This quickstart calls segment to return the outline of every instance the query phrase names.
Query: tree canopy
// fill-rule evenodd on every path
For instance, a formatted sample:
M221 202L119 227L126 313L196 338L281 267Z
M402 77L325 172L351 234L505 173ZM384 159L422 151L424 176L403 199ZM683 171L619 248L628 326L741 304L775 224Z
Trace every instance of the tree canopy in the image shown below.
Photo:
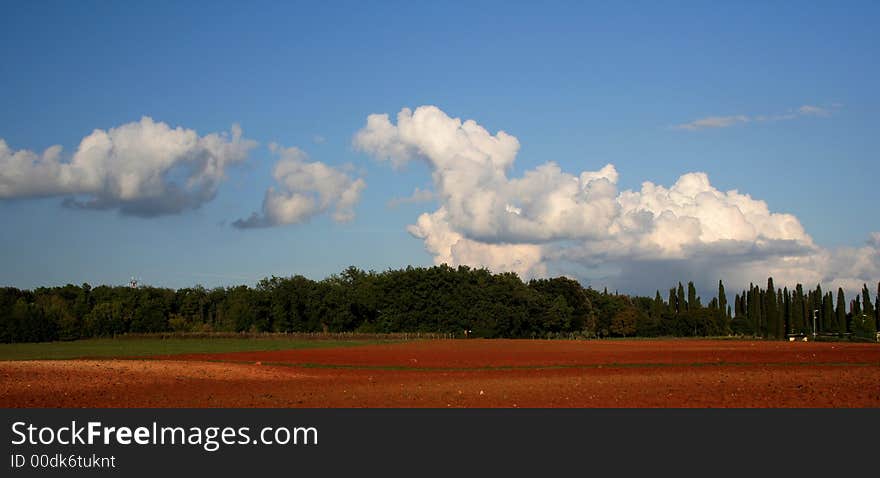
M846 298L842 289L837 290L836 307L833 293L822 294L821 287L774 290L772 278L767 281L767 290L753 285L735 296L732 308L728 304L723 282L719 281L716 295L704 307L692 281L668 289L668 299L664 301L659 289L652 298L597 291L564 277L523 281L513 273L494 274L485 269L442 265L373 272L352 267L317 282L301 276L263 278L255 287L243 285L208 290L200 286L178 289L147 287L72 285L24 290L0 287L0 342L26 342L64 340L134 333L177 332L355 332L367 333L432 332L480 337L547 338L559 337L714 336L734 334L779 339L791 334L812 334L815 315L817 333L874 337L880 314L866 284L845 311Z

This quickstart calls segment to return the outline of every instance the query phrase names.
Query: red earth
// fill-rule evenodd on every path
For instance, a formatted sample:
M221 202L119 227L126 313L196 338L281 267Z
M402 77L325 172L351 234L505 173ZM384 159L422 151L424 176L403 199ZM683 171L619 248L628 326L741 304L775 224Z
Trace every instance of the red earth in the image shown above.
M212 354L192 354L133 359L0 362L0 407L508 407L880 407L880 346L874 344L711 340L546 341L530 340L438 340L320 349Z

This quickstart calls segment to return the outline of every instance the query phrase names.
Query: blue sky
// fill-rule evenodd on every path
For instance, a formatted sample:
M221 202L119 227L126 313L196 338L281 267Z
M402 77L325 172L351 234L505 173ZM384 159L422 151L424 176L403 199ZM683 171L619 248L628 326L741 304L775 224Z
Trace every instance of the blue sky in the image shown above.
M123 2L3 2L0 26L0 136L12 150L42 151L53 145L63 145L66 161L90 132L138 121L143 116L204 135L240 124L246 137L259 142L244 161L229 167L215 197L197 209L149 218L61 206L62 197L0 199L0 284L23 287L83 282L121 284L134 274L150 284L172 287L253 283L263 276L301 274L318 279L352 265L374 270L432 263L432 254L405 229L422 213L437 209L436 201L387 207L388 200L409 195L415 187L432 189L431 166L413 161L399 171L352 146L352 138L373 112L395 114L402 108L434 104L451 117L475 120L492 134L503 129L521 142L511 177L552 160L574 174L613 163L620 175L618 189L639 189L643 180L670 187L683 173L702 171L720 191L735 189L767 202L771 211L794 214L816 243L824 248L859 247L880 227L877 220L880 83L880 6L875 2L729 2L590 4L586 2L334 2L319 3ZM266 146L272 142L300 148L313 160L350 171L367 181L351 221L339 223L322 213L296 224L239 231L230 223L260 209L276 158ZM823 108L829 113L687 131L673 127L707 117L784 115L806 104Z

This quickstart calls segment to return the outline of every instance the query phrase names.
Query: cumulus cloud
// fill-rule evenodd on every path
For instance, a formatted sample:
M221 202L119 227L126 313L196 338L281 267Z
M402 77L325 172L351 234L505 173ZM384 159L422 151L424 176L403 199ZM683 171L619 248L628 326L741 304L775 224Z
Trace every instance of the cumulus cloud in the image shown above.
M279 157L273 171L273 176L278 186L269 188L265 195L261 212L254 212L250 217L233 222L233 226L240 229L266 227L299 223L317 214L333 209L333 219L338 222L345 222L354 218L354 207L367 183L361 178L354 179L341 169L334 168L318 161L311 161L305 152L295 147L284 148L274 143L270 145L271 151Z
M830 252L817 246L794 215L771 211L767 203L736 190L718 191L704 172L685 173L670 187L644 182L639 190L618 191L618 172L611 163L595 171L565 172L552 160L513 178L509 174L519 148L518 139L502 131L492 134L474 121L452 118L435 106L423 106L413 110L402 108L393 124L388 114L372 114L353 140L355 148L398 167L414 159L426 162L430 169L439 206L435 212L422 214L407 230L422 241L437 263L462 264L485 267L497 271L514 271L527 278L552 274L564 274L640 292L661 283L703 277L706 285L723 278L733 282L734 287L774 275L780 284L790 281L834 281L844 269L860 279L880 275L880 262L876 258L880 237L863 250Z
M698 119L690 122L674 125L673 129L692 131L714 128L724 128L746 123L759 122L773 122L791 120L801 117L813 116L814 117L826 117L831 115L833 111L841 107L840 103L833 103L830 107L826 108L812 105L803 105L799 107L780 114L766 115L750 115L712 116Z
M121 213L145 217L179 213L188 209L195 209L214 198L228 166L245 160L256 142L243 138L241 128L234 124L230 132L199 135L193 129L175 128L144 116L140 121L129 123L107 130L97 129L83 138L69 162L62 159L60 146L52 146L41 154L25 150L14 151L0 138L0 199L64 196L67 206L91 209L118 209Z

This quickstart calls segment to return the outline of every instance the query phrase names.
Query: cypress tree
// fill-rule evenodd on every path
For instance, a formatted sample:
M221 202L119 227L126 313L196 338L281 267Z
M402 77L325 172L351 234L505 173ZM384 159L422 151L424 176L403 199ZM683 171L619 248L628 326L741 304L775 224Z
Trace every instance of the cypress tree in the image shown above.
M680 281L678 284L677 297L677 311L679 314L685 311L687 306L685 300L684 289Z
M837 298L837 308L836 312L838 329L840 335L843 336L847 331L847 326L845 306L845 296L842 288L839 288Z
M879 295L875 297L875 304L874 308L875 314L875 326L879 331L880 329L880 295Z
M877 328L873 316L867 314L868 310L871 306L869 301L866 305L863 311L860 302L862 297L857 295L854 302L851 327L853 335L865 338L874 339L876 335Z
M758 316L758 331L759 336L766 338L768 336L767 323L768 315L767 317L766 296L766 289L761 288L759 285L756 285L756 308Z
M831 292L828 292L823 298L823 303L822 322L823 326L822 331L827 332L834 331L839 328L835 325L833 306L833 296Z
M874 314L873 305L870 296L869 291L866 284L864 283L862 293L864 312L870 319L874 319Z
M815 290L808 292L807 299L807 304L806 317L807 329L812 333L818 333L819 329L819 314L821 310L820 306L821 302L817 299Z
M791 296L786 286L783 290L783 308L784 312L783 315L785 323L785 329L786 333L792 333L792 307Z
M803 315L804 333L810 332L812 329L812 292L806 292L805 290L803 297Z
M698 308L697 304L698 304L695 287L692 281L688 281L688 295L687 310L694 310Z
M756 294L754 285L750 283L747 299L747 316L748 322L752 331L753 335L757 335L759 330L758 315L756 304Z
M755 334L759 336L764 336L765 323L764 304L764 293L757 284L754 291L755 301L754 307L755 309L755 317L756 325Z
M776 293L772 278L772 277L768 279L767 291L764 302L765 306L766 326L764 330L764 336L768 337L781 338L777 336L778 327L778 321L777 308Z
M875 328L880 331L880 282L878 282L877 290L877 294L875 296L874 308L874 312Z
M792 328L793 333L804 333L804 310L805 306L803 294L803 288L801 284L797 284L795 291L793 292L792 318L793 323Z
M776 337L780 339L785 338L786 330L786 324L784 316L784 302L783 293L782 289L777 289L777 293L776 297L777 301L777 309Z
M727 311L728 307L727 304L727 300L722 280L719 280L718 301L719 308L721 309L723 315L728 319L730 318L730 314Z
M878 282L878 288L877 293L875 296L875 304L874 308L875 316L875 327L880 331L880 282Z
M763 303L764 307L763 313L765 325L765 337L770 338L775 338L776 332L776 318L777 320L776 295L775 288L771 282L768 282L769 285L765 292Z
M661 317L665 305L659 292L659 290L657 290L652 306L651 313L654 319L658 321Z

